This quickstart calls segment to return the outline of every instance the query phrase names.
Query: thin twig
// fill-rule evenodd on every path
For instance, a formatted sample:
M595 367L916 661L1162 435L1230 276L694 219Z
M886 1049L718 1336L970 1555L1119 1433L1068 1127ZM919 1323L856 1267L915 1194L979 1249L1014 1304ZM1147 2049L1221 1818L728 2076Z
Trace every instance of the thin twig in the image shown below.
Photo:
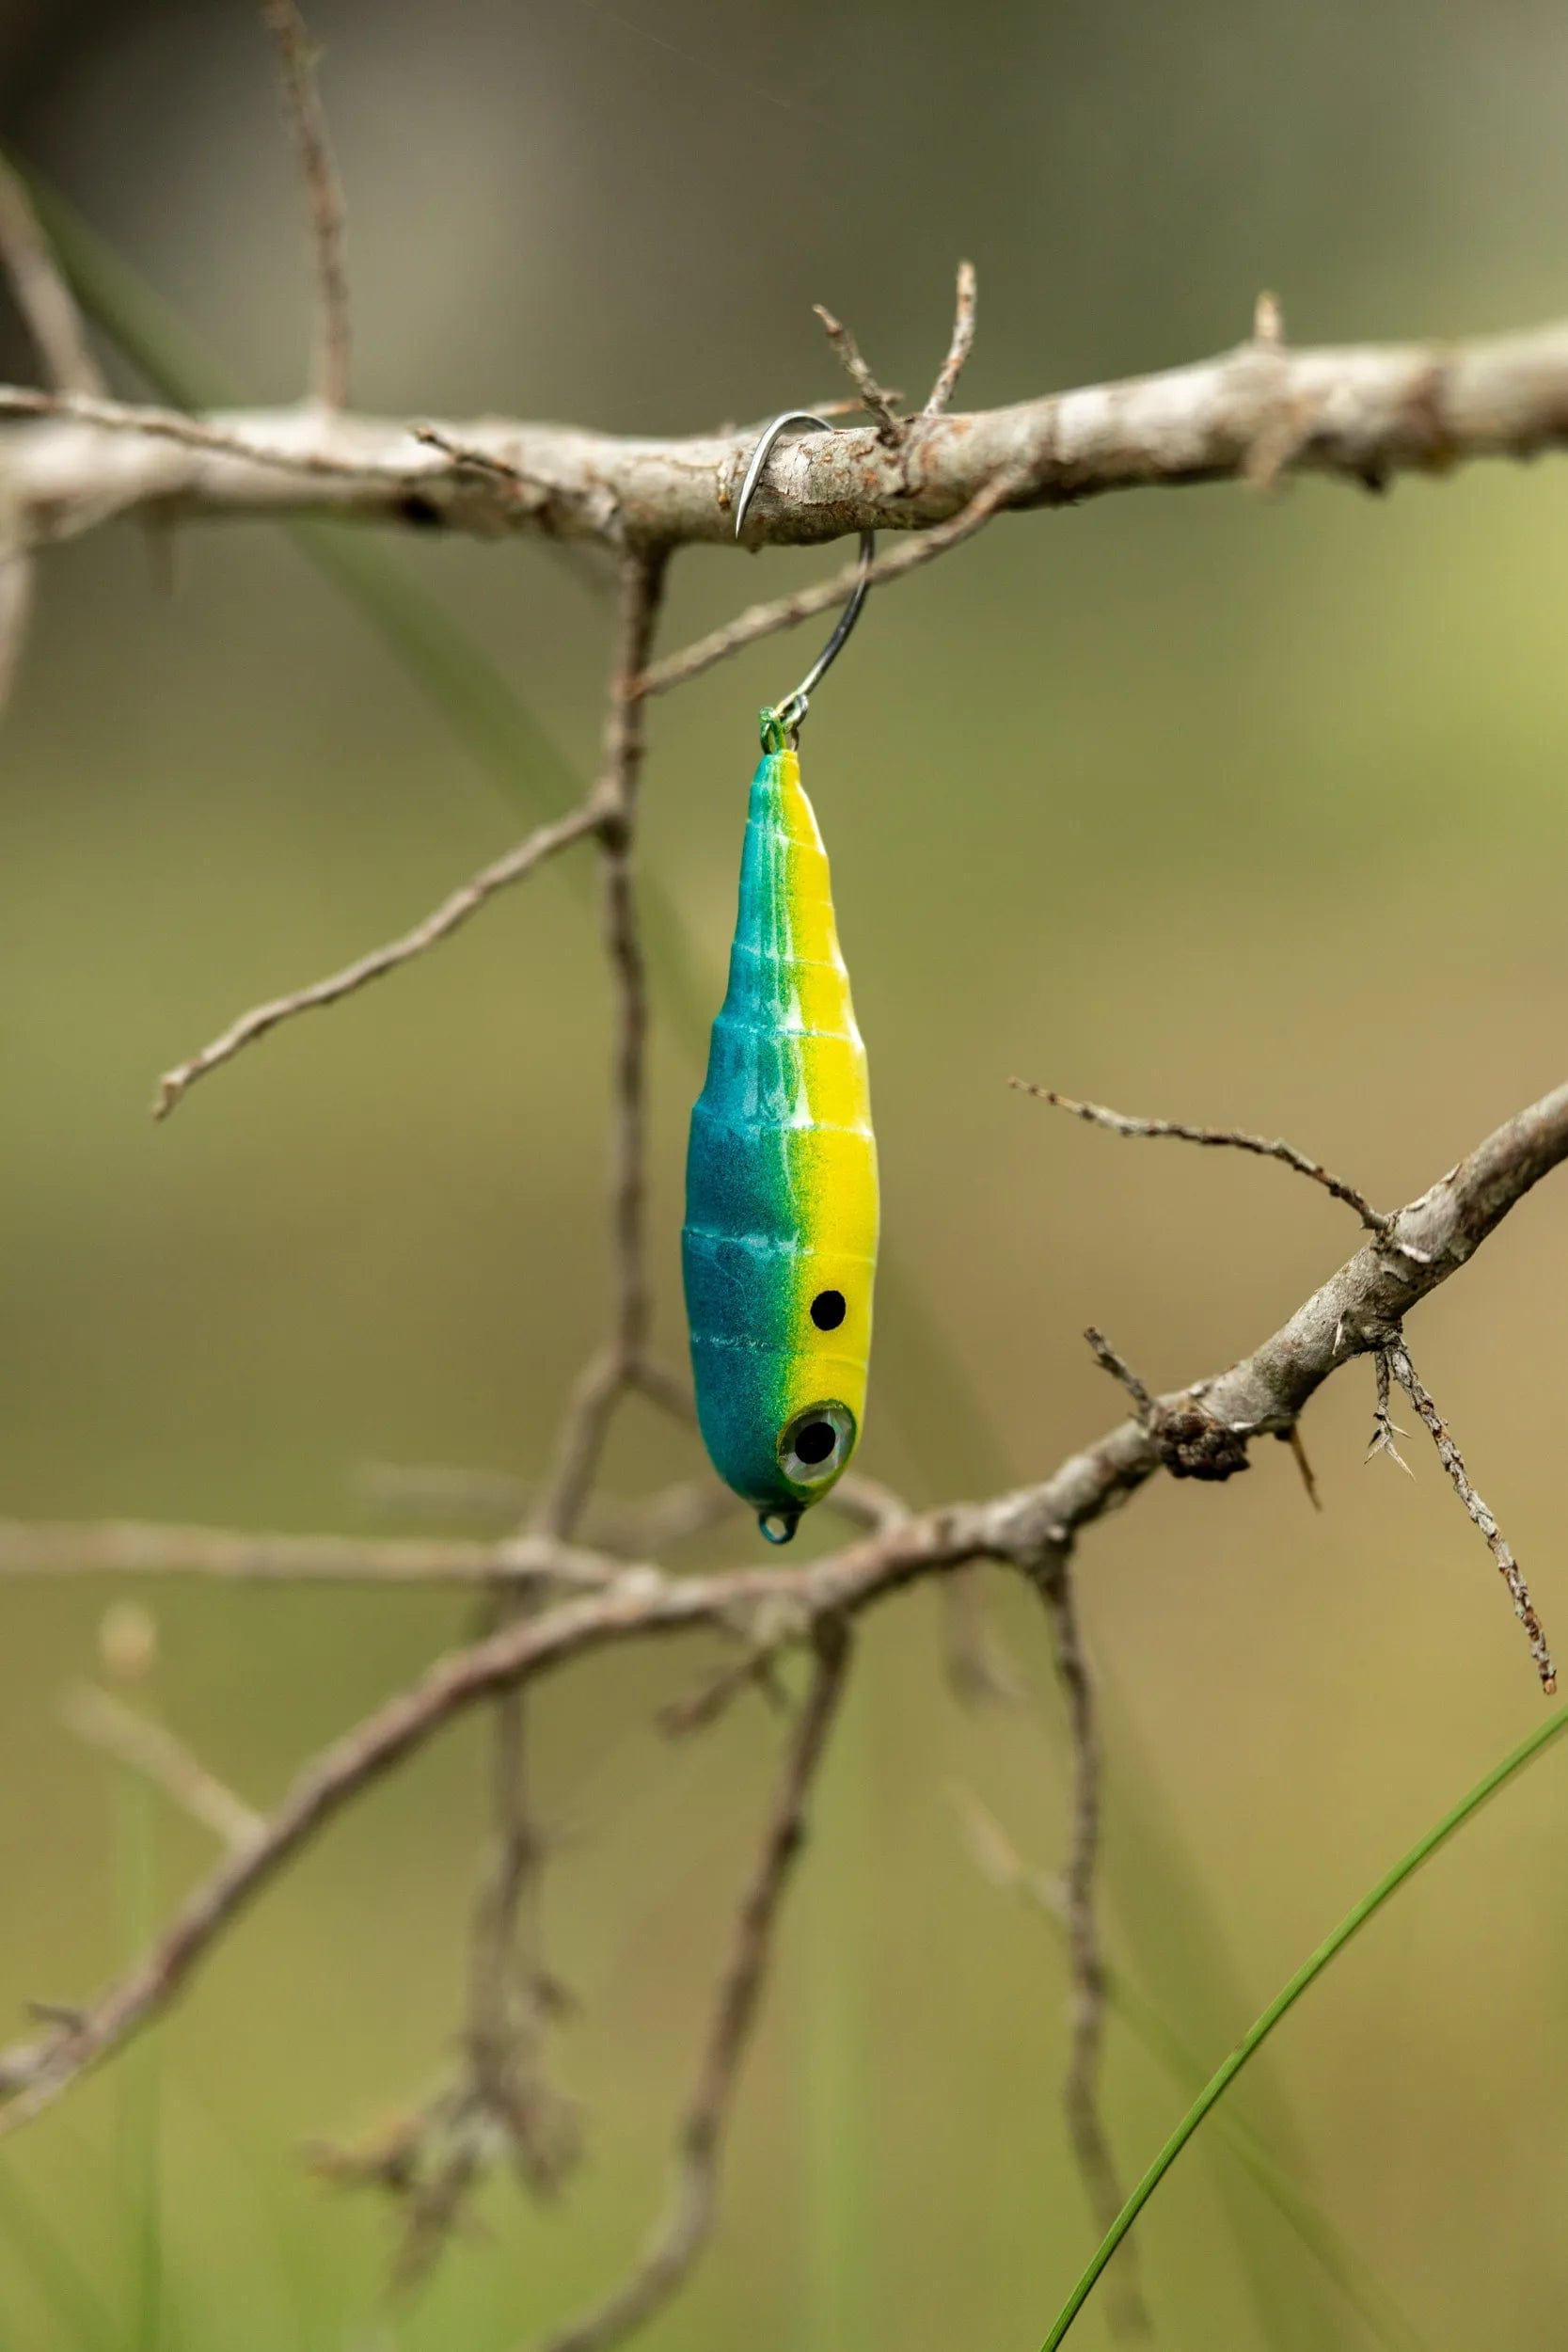
M976 275L972 262L962 260L958 267L955 320L950 346L922 414L928 419L945 412L971 351L975 334L977 290Z
M663 557L639 551L622 562L619 632L608 692L603 770L595 794L606 947L615 1005L612 1087L614 1127L610 1206L614 1290L611 1338L580 1378L564 1420L555 1464L528 1515L524 1531L555 1541L570 1537L588 1501L610 1422L642 1350L649 1312L643 1239L646 988L631 873L638 787L646 729L634 684L647 660L662 589ZM498 2124L525 2179L537 2194L552 2194L578 2150L574 2110L550 2085L544 2061L550 2009L540 1922L545 1842L530 1799L527 1693L514 1687L496 1699L491 1795L494 1819L493 1859L476 1904L471 1936L466 2083L459 2103ZM428 2212L416 2214L416 2248L434 2252L483 2167L463 2148L447 2175L451 2189L436 2210L441 2228L432 2234ZM528 1611L529 1599L498 1588L487 1630Z
M1014 1077L1007 1081L1012 1088L1116 1135L1135 1138L1173 1137L1205 1147L1224 1147L1279 1161L1314 1182L1354 1211L1365 1226L1375 1233L1386 1231L1393 1219L1374 1209L1354 1187L1331 1173L1320 1163L1282 1139L1267 1139L1242 1130L1201 1127L1180 1121L1131 1116Z
M655 1379L643 1363L650 1304L644 1260L647 988L633 876L638 789L645 745L646 719L638 683L646 666L662 598L666 559L662 550L638 550L623 558L617 656L607 705L603 771L597 792L605 950L610 972L615 1009L611 1065L612 1129L610 1188L613 1295L611 1337L580 1375L563 1421L554 1467L530 1518L532 1528L569 1534L583 1508L615 1407L627 1388Z
M1124 2193L1099 2106L1107 1983L1094 1900L1101 1833L1101 1760L1093 1685L1076 1609L1069 1560L1065 1548L1046 1555L1034 1580L1047 1609L1055 1671L1065 1698L1072 1764L1072 1788L1068 1854L1062 1883L1072 1988L1070 2054L1062 2093L1068 2127L1098 2236L1103 2236L1121 2208ZM1147 2337L1151 2329L1129 2251L1124 2253L1108 2315L1117 2335Z
M316 397L329 411L345 407L349 391L351 340L348 291L342 253L344 211L341 190L331 151L318 84L316 53L295 0L260 0L261 11L277 44L309 205L318 293L318 326L313 377Z
M835 351L856 388L863 406L877 422L879 439L889 449L898 448L908 430L907 424L896 415L889 392L879 382L862 355L851 332L823 306L816 303L813 307Z
M591 801L552 823L544 826L464 882L409 931L361 957L329 977L250 1009L198 1053L162 1075L152 1108L154 1119L165 1119L197 1080L276 1027L303 1012L331 1005L430 949L460 928L496 893L526 878L549 857L594 831L601 821L601 810Z
M643 696L657 694L683 684L748 645L842 603L863 577L858 564L822 582L773 601L752 606L702 639L646 669L638 685ZM1016 498L1023 481L1021 469L1006 470L982 485L959 513L911 540L876 558L863 575L868 587L882 587L942 555L975 532Z
M135 1577L187 1576L231 1581L493 1585L498 1580L570 1591L599 1591L625 1571L623 1560L535 1535L514 1536L499 1542L378 1539L325 1534L291 1535L129 1521L25 1522L0 1520L0 1578L39 1576L54 1579L101 1575Z
M1125 1390L1132 1404L1139 1422L1147 1428L1152 1428L1155 1416L1155 1403L1148 1390L1100 1329L1090 1325L1083 1333L1099 1365Z
M0 257L48 383L55 392L95 395L105 391L105 381L89 343L80 310L40 225L24 183L9 163L0 156Z
M140 1772L191 1818L212 1832L233 1853L251 1851L266 1835L265 1820L216 1777L166 1728L95 1685L82 1684L68 1692L60 1704L61 1721L79 1738Z
M1459 1446L1417 1374L1402 1337L1395 1337L1384 1350L1392 1377L1402 1388L1433 1438L1442 1463L1465 1511L1485 1540L1511 1597L1515 1613L1526 1632L1544 1693L1552 1694L1557 1687L1556 1668L1521 1570L1489 1507L1472 1487Z
M823 1755L843 1690L849 1656L849 1636L841 1622L829 1617L817 1629L816 1664L810 1688L791 1738L755 1867L743 1895L694 2087L678 2133L675 2176L666 2211L629 2279L594 2311L544 2339L537 2352L598 2352L619 2342L669 2300L684 2281L712 2233L724 2138L767 1975L780 1906L804 1839L807 1798Z
M53 419L125 436L166 441L189 450L319 481L351 480L384 485L404 493L423 483L447 480L451 469L420 457L415 468L398 462L395 443L374 455L311 446L321 428L312 415L295 408L256 418L248 430L242 419L227 424L210 421L177 409L125 403L87 392L48 391L9 386L0 387L0 415ZM299 446L256 437L257 432L291 437ZM416 440L411 427L398 427L397 440Z

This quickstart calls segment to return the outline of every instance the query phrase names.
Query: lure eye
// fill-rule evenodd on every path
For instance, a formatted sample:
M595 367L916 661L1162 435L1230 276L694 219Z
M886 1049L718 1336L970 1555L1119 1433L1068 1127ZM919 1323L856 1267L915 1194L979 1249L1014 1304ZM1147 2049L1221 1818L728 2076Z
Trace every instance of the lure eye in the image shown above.
M792 1419L780 1437L777 1449L778 1460L785 1478L798 1486L811 1486L825 1483L843 1468L855 1443L856 1425L853 1414L842 1404L830 1400L809 1406Z
M825 1331L835 1329L844 1322L847 1311L847 1304L843 1293L835 1289L827 1289L816 1295L811 1302L809 1311L812 1321L816 1327Z

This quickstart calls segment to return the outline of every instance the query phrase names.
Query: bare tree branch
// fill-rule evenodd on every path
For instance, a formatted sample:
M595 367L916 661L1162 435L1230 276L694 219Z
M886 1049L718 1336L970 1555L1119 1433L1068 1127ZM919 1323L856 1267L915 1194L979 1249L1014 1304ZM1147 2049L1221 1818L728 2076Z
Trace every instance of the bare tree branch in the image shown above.
M873 427L807 437L780 449L747 519L746 544L815 544L864 530L924 530L949 520L999 475L1013 476L1010 506L1052 506L1127 487L1255 478L1257 451L1283 442L1276 470L1316 471L1378 488L1401 471L1434 473L1480 457L1529 457L1568 440L1568 322L1467 342L1291 349L1256 339L1190 366L974 413L916 419L901 450L885 450ZM406 422L306 409L226 412L175 435L169 412L103 411L94 430L82 405L8 393L1 405L59 412L7 436L0 460L34 540L54 541L150 503L174 515L354 512L388 522L435 522L487 533L534 529L621 546L730 542L735 498L752 442L741 431L659 441L503 419L419 421L467 453L443 465ZM471 461L477 452L506 471L488 476Z
M600 2352L621 2341L667 2302L682 2284L712 2232L724 2137L766 1979L778 1911L803 1842L806 1802L837 1710L848 1660L848 1634L840 1621L828 1616L816 1628L813 1681L791 1740L756 1865L742 1899L695 2086L679 2130L675 2177L669 2204L634 2271L622 2287L585 2316L545 2338L537 2352Z
M154 1119L166 1119L196 1081L278 1025L303 1012L329 1006L431 949L465 924L492 896L527 877L550 857L598 828L604 812L594 799L565 817L543 826L458 887L409 931L361 957L329 977L249 1009L202 1050L163 1074L152 1108Z
M1045 1481L981 1502L958 1503L901 1518L812 1564L668 1579L654 1569L591 1561L594 1580L608 1566L608 1581L437 1661L412 1689L389 1700L304 1769L250 1852L228 1861L194 1892L159 1942L127 1976L44 2040L0 2052L0 2135L26 2121L173 2000L215 1940L291 1856L355 1797L469 1707L601 1647L705 1627L742 1638L760 1612L793 1609L803 1627L825 1616L849 1617L916 1581L987 1558L1030 1571L1164 1466L1176 1469L1159 1437L1131 1419L1067 1460ZM1223 1374L1156 1401L1156 1424L1187 1413L1225 1431L1237 1446L1291 1426L1316 1391L1342 1363L1393 1343L1404 1315L1463 1265L1535 1183L1568 1157L1568 1085L1506 1121L1342 1265L1271 1338ZM0 1565L26 1549L33 1531L0 1528ZM582 1561L566 1547L538 1546L537 1563ZM80 1565L83 1530L64 1559ZM168 1558L176 1546L166 1540L153 1558ZM201 1531L217 1557L223 1541ZM341 1557L371 1549L340 1544ZM417 1547L377 1547L404 1556Z
M315 395L326 409L341 409L348 399L351 344L348 290L342 257L344 209L318 87L315 53L296 0L260 0L261 12L277 46L309 211L318 290L319 314L313 375Z
M1354 1210L1370 1231L1383 1232L1391 1221L1370 1204L1355 1188L1329 1172L1321 1163L1280 1138L1269 1139L1241 1130L1202 1127L1180 1121L1132 1117L1015 1077L1007 1081L1011 1087L1089 1123L1129 1138L1179 1138L1204 1147L1223 1147L1278 1160L1317 1184Z

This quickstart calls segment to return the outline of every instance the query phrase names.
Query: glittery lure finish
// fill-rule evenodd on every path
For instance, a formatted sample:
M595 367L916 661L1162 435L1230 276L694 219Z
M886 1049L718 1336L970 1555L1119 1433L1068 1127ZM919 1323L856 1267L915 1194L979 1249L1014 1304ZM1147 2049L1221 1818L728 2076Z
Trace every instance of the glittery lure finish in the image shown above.
M878 1227L878 1176L864 1049L856 1025L832 909L829 866L813 810L800 783L799 756L764 715L764 755L752 780L726 997L713 1026L705 1084L691 1114L682 1259L698 1413L706 1448L721 1477L755 1508L769 1541L789 1541L801 1512L830 1490L854 1453L864 1409Z

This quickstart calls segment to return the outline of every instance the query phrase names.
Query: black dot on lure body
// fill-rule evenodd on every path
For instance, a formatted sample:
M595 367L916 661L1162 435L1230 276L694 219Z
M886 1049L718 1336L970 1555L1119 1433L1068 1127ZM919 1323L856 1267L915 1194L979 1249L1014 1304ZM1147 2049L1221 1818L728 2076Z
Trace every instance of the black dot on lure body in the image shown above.
M795 1453L803 1463L816 1464L828 1458L837 1443L837 1433L831 1422L825 1420L808 1422L799 1432L794 1440Z
M809 1311L814 1325L824 1331L835 1329L844 1322L847 1311L847 1304L843 1294L835 1289L827 1289L820 1293L812 1300Z

